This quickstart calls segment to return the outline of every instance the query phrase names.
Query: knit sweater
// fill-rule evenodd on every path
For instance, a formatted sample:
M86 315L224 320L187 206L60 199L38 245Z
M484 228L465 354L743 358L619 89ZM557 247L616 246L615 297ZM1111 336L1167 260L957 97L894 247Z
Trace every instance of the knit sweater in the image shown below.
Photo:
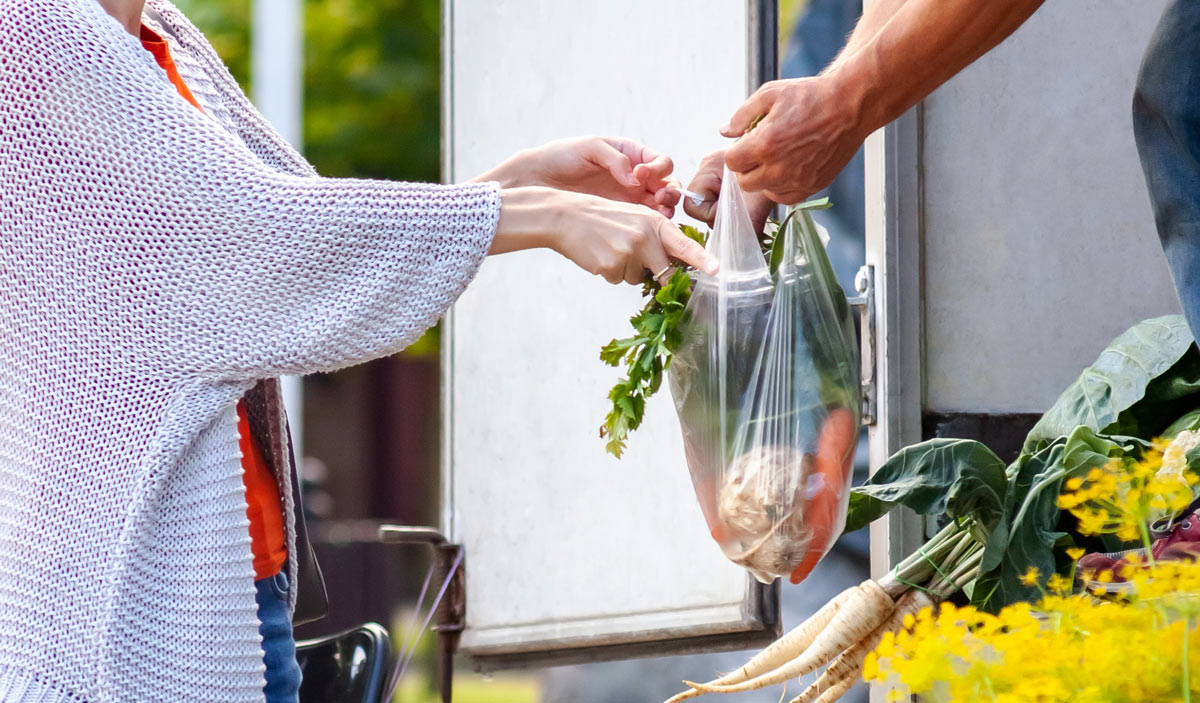
M199 31L165 0L149 0L183 77L205 112L186 104L144 48L93 0L0 0L0 470L0 701L262 701L264 680L234 403L258 378L336 369L398 351L438 319L474 275L491 242L501 204L496 184L453 186L320 178L254 110Z

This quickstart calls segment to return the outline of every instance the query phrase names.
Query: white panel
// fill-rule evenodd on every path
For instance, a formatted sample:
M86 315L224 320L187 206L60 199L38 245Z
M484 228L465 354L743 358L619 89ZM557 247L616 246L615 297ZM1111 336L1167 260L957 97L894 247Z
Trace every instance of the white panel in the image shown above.
M1041 412L1113 338L1138 319L1177 311L1178 305L1157 238L1132 134L1131 99L1141 55L1163 6L1163 0L1059 0L1047 3L1012 38L940 89L924 105L924 254L926 407L938 411Z
M620 462L605 454L597 432L606 411L606 395L619 373L599 363L599 346L630 329L627 318L641 306L639 292L591 277L551 252L535 252L490 258L450 316L447 352L448 530L466 545L468 605L463 651L479 653L700 635L749 627L746 572L727 562L709 536L692 493L673 409L666 389L650 403L645 422ZM515 151L558 137L595 133L633 137L674 156L678 175L686 182L704 155L723 144L717 130L747 94L747 12L745 3L714 0L573 2L460 0L448 3L450 179L468 179Z

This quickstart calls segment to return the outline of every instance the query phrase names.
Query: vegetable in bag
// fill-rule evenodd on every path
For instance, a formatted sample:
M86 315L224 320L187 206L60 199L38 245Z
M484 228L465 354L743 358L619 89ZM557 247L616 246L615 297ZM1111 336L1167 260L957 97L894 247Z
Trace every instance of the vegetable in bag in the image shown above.
M680 330L681 340L667 375L683 433L686 456L695 491L711 533L728 557L766 584L786 574L799 583L828 550L844 525L852 459L859 425L859 368L850 309L832 271L810 215L803 207L793 208L776 236L771 258L777 265L774 271L763 255L735 179L727 170L722 189L715 228L706 246L722 267L716 277L697 272Z

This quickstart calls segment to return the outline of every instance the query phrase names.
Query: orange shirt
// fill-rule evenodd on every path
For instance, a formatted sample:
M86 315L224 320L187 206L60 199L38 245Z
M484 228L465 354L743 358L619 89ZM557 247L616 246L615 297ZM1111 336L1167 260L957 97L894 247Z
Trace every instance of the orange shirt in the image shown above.
M287 555L283 529L283 513L278 483L265 461L260 447L253 441L244 403L240 401L237 406L239 441L242 459L255 579L259 580L273 576L281 570ZM198 109L203 110L179 74L170 55L168 44L157 34L144 25L140 28L140 38L144 47L153 55L181 96Z

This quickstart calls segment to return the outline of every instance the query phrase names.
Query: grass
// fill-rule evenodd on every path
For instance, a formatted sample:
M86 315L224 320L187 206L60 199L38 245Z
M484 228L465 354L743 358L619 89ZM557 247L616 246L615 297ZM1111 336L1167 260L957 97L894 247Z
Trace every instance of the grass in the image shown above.
M456 673L453 685L453 699L455 703L537 703L540 695L540 680L536 675L525 672L508 672L487 676L474 673ZM405 676L392 699L392 703L440 703L440 698L426 671L410 670Z

